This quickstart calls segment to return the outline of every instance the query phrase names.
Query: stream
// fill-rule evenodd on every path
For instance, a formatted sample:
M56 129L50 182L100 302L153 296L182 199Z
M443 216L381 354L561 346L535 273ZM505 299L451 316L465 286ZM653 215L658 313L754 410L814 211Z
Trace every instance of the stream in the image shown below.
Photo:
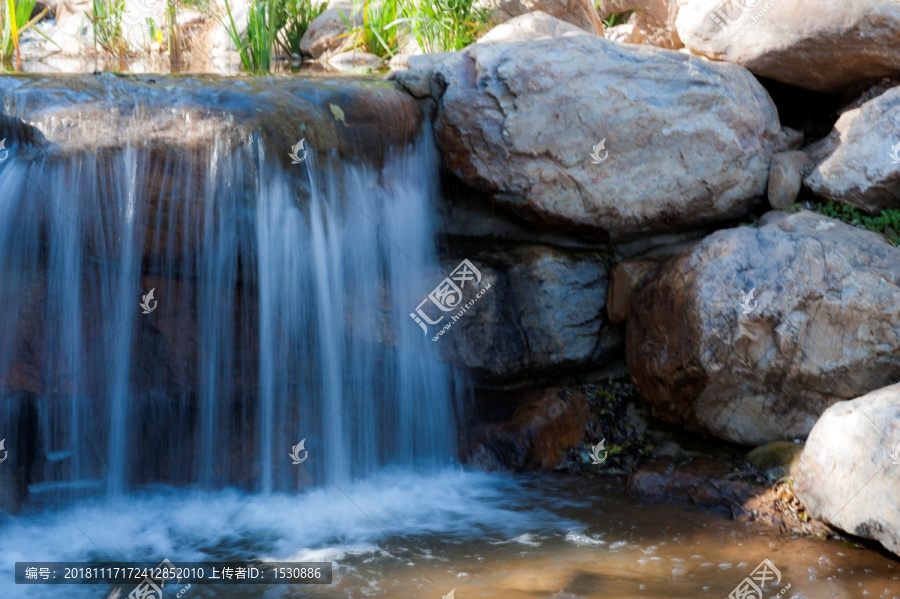
M334 563L334 580L328 585L198 585L166 592L166 597L209 598L389 597L393 598L724 598L766 558L781 572L779 584L765 586L766 597L899 599L900 573L897 562L872 549L812 538L787 537L682 503L643 503L629 498L614 479L484 473L458 464L460 407L471 398L472 380L444 361L410 314L448 273L437 250L439 174L433 141L423 128L410 143L392 113L414 103L379 84L246 82L88 78L81 84L37 78L4 82L5 112L41 135L7 134L10 155L0 163L0 430L11 459L0 467L0 499L14 504L13 515L0 513L0 598L107 598L115 590L103 585L15 585L12 572L16 561L325 561ZM385 140L354 124L357 111L382 118ZM303 163L287 166L285 157L301 136L310 140ZM264 128L265 121L291 130L281 138ZM377 157L358 150L362 146L380 149Z

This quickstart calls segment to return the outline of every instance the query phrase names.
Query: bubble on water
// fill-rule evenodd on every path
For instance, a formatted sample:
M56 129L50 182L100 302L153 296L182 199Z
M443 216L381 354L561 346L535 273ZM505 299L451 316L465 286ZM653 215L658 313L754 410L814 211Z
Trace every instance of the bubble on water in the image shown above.
M565 541L581 546L599 546L606 545L607 542L599 538L599 535L593 535L589 536L577 531L571 530L566 534Z

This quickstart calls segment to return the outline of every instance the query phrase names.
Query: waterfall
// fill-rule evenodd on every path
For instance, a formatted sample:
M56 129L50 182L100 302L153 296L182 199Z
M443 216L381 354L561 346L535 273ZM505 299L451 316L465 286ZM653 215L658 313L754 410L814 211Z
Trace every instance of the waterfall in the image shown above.
M8 447L37 443L33 491L75 495L91 488L117 497L138 486L157 483L213 489L233 486L250 491L291 491L333 482L339 485L371 475L389 466L437 468L455 462L455 393L461 386L450 369L428 353L419 328L407 316L437 272L432 217L437 185L437 165L431 140L425 132L413 146L392 149L382 166L352 164L312 153L291 172L271 157L262 139L252 134L240 143L218 135L208 148L164 153L139 144L72 154L22 152L14 145L0 168L0 413ZM31 440L16 439L15 423L25 409L37 409L40 434ZM301 464L294 464L290 453L302 439ZM153 289L148 311L138 304Z

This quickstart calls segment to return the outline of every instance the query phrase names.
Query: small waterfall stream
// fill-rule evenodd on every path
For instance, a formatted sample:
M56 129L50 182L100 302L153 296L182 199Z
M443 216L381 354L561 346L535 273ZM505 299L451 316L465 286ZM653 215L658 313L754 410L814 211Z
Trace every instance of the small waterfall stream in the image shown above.
M0 153L0 436L9 455L0 473L0 598L109 598L109 585L15 585L12 571L16 561L331 561L335 567L332 585L199 585L166 591L165 597L220 599L333 597L415 599L450 595L490 599L608 597L627 599L727 596L759 560L773 559L801 596L897 597L900 589L894 563L883 556L809 538L774 537L691 505L637 503L606 478L488 474L457 465L457 424L469 382L430 353L435 346L408 315L445 275L434 252L438 165L426 127L407 113L418 106L408 97L379 84L322 84L285 78L274 81L96 77L69 80L0 78L1 107L41 133L25 144L22 132L6 135L7 154ZM286 123L335 151L309 153L299 165L280 160L297 139Z
M329 479L340 485L375 473L387 466L444 466L455 462L455 389L461 388L447 367L422 351L421 333L406 316L435 267L432 214L437 168L430 140L423 137L412 147L395 149L382 168L327 161L320 167L313 153L290 174L266 156L267 148L255 137L236 147L219 139L209 151L163 157L132 145L112 157L98 153L25 160L15 152L0 167L0 276L4 282L0 305L0 419L13 423L27 402L38 408L41 456L32 491L99 488L116 497L141 484L198 485L210 490L234 485L249 491L294 490L323 484ZM303 439L308 457L301 466L292 465L291 450ZM152 311L145 315L138 303L153 288ZM16 431L4 432L16 446Z

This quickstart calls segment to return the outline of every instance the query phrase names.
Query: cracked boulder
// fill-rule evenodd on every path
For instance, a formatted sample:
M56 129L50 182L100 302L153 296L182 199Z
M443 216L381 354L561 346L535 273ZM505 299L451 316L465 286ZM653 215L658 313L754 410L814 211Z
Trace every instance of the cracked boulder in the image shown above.
M900 555L900 504L896 501L900 484L900 385L892 385L847 402L836 404L827 410L812 429L795 473L794 491L812 516L848 533L877 541L896 555Z
M678 35L691 53L744 66L755 74L791 85L821 92L835 93L879 78L900 75L900 3L892 0L679 0L676 23Z
M446 169L464 182L491 195L492 201L517 217L546 229L578 234L594 241L619 241L706 225L740 216L765 194L771 155L786 148L775 107L767 92L748 71L736 65L713 63L684 54L650 47L618 44L592 35L575 35L515 42L477 44L424 65L439 91L434 128Z
M517 246L508 248L493 245L490 249L466 250L465 254L483 277L482 286L491 285L434 343L449 360L472 371L481 382L504 383L527 377L551 376L590 368L605 363L621 345L621 333L608 322L605 305L608 286L608 269L601 254L591 251L563 251L540 245ZM449 274L458 264L445 260L444 269ZM439 325L429 326L430 339ZM450 317L439 324L445 327ZM474 298L464 295L467 302Z
M759 226L721 230L659 268L631 299L627 320L626 347L629 369L637 387L657 416L697 432L748 445L805 437L823 412L833 404L854 398L900 379L900 251L881 236L808 211L791 215L772 211L762 218Z

